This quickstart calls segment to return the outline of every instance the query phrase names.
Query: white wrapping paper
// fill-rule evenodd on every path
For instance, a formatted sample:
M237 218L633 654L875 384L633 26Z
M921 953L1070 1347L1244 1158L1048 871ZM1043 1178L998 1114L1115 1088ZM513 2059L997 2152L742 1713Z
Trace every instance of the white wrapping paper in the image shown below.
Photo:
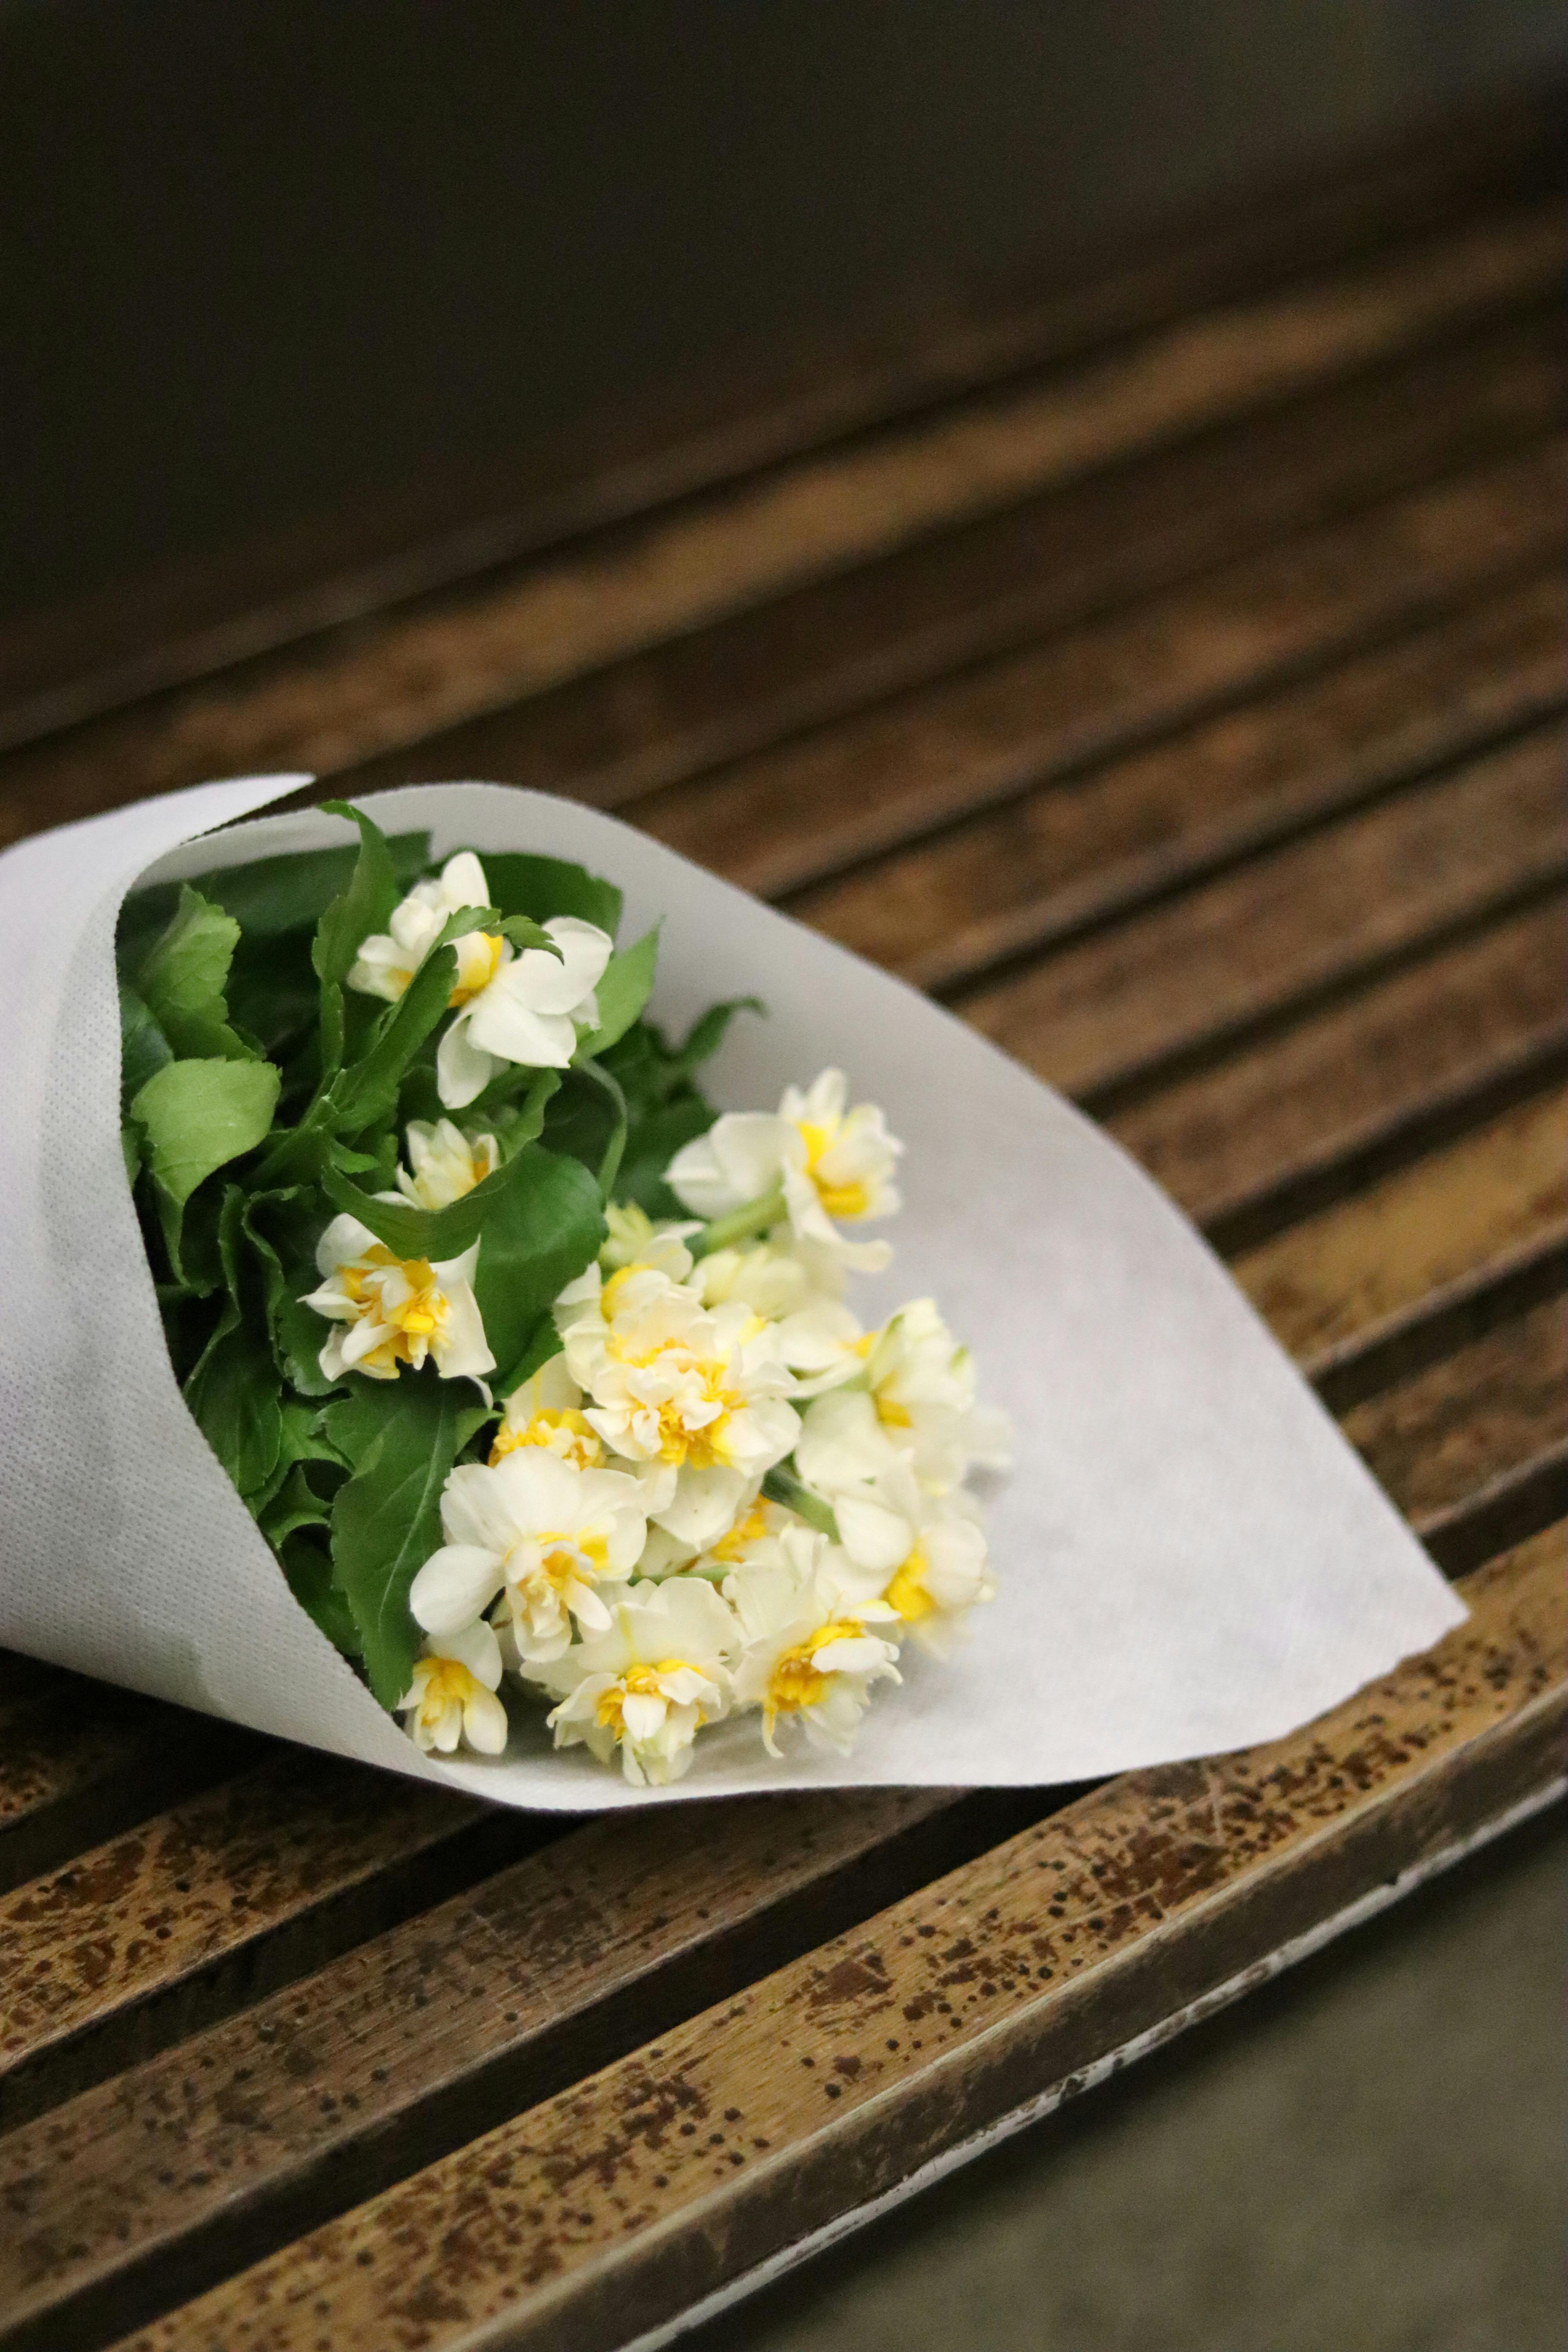
M525 848L584 862L626 891L625 940L666 919L653 1015L679 1032L715 998L759 993L772 1017L737 1020L710 1079L723 1108L773 1108L784 1085L837 1062L908 1144L893 1271L859 1287L864 1318L929 1291L977 1353L984 1393L1011 1412L1019 1437L1017 1467L988 1499L999 1598L973 1614L973 1640L943 1664L905 1647L905 1686L878 1693L850 1760L804 1751L775 1764L745 1717L703 1736L690 1776L669 1790L635 1791L580 1749L556 1757L542 1727L521 1726L505 1759L446 1762L421 1756L293 1601L272 1556L183 1404L174 1382L120 1155L113 930L121 898L155 864L159 879L350 837L343 823L311 811L195 839L295 789L304 778L282 775L204 786L26 841L0 857L0 1034L6 1078L0 1146L8 1307L0 1379L0 1643L292 1738L526 1807L587 1809L787 1785L1056 1783L1280 1737L1451 1628L1465 1612L1207 1247L1135 1164L1080 1115L978 1036L897 982L601 814L527 792L469 784L371 795L363 803L387 831L429 827L436 850Z

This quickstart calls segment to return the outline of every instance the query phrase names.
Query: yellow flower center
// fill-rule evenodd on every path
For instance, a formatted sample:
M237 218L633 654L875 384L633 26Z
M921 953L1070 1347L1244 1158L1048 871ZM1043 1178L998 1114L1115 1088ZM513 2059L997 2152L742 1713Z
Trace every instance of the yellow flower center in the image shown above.
M727 1562L740 1561L749 1545L763 1538L768 1532L764 1505L758 1499L742 1518L737 1520L727 1533L710 1548L711 1558Z
M887 1588L883 1597L906 1622L914 1622L932 1612L935 1605L924 1583L929 1565L922 1551L917 1546L904 1560Z
M450 1310L432 1265L426 1260L401 1261L382 1244L369 1249L361 1262L339 1269L341 1286L363 1317L371 1317L392 1327L393 1336L381 1343L363 1361L389 1370L405 1362L422 1360L424 1347L445 1327ZM401 1276L404 1296L395 1296Z
M465 1707L480 1686L469 1669L458 1661L443 1657L417 1661L413 1675L417 1693L417 1722L433 1734L450 1707Z
M537 1549L537 1564L531 1574L542 1578L559 1593L573 1580L592 1580L607 1570L607 1543L604 1534L579 1530L574 1533L550 1530L527 1540ZM507 1554L508 1566L513 1554Z
M455 944L458 965L458 982L447 999L448 1009L459 1007L481 992L494 978L503 960L505 942L500 936L480 932L467 934Z
M853 1220L866 1215L871 1207L870 1194L866 1185L858 1179L838 1183L818 1173L818 1165L836 1142L836 1134L808 1120L796 1122L806 1149L806 1169L825 1211L831 1216Z
M612 1728L617 1740L625 1737L624 1703L628 1696L665 1696L659 1686L660 1677L685 1670L685 1661L671 1658L654 1665L637 1664L628 1667L623 1675L601 1695L595 1708L595 1719L600 1727ZM706 1719L700 1710L697 1711L699 1726Z
M744 1401L722 1386L723 1367L711 1364L691 1366L697 1379L701 1401L721 1406L717 1416L695 1427L688 1425L687 1416L696 1400L686 1390L658 1406L658 1457L672 1465L705 1468L728 1460L724 1434L731 1415Z
M833 1670L823 1671L813 1664L816 1654L831 1643L839 1640L858 1640L863 1637L863 1627L856 1621L831 1621L819 1627L805 1642L782 1654L773 1667L763 1705L766 1727L770 1737L778 1715L818 1705L829 1686Z
M579 1410L565 1408L558 1410L542 1409L533 1414L523 1429L503 1425L497 1431L489 1459L492 1467L509 1453L525 1446L542 1446L583 1470L602 1465L604 1449L597 1433Z

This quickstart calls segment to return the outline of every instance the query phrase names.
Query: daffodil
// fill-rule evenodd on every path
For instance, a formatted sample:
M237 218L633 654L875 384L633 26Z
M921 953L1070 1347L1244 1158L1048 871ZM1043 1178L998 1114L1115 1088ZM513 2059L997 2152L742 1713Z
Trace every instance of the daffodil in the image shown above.
M788 1228L796 1247L825 1253L856 1270L879 1271L891 1255L887 1243L852 1244L837 1230L841 1223L858 1223L888 1216L901 1205L894 1171L902 1146L888 1130L882 1110L869 1104L847 1108L845 1074L827 1068L804 1091L786 1088L777 1114L728 1113L674 1157L666 1180L684 1207L711 1223L734 1218L750 1210Z
M457 1015L441 1036L437 1054L437 1089L446 1108L459 1108L475 1099L500 1066L510 1064L532 1067L566 1067L576 1052L579 1028L594 1028L598 1018L595 992L614 948L603 929L578 918L561 915L542 926L559 952L531 947L518 953L504 938L481 929L452 942L457 961L456 982L448 1002ZM438 878L418 882L392 913L387 932L363 940L347 979L352 987L395 1002L402 995L453 913L490 903L482 865L473 852L462 852L447 861Z
M505 1748L510 1729L504 1706L496 1694L503 1671L499 1643L491 1627L479 1622L441 1640L427 1640L413 1670L409 1690L399 1703L399 1710L411 1717L406 1728L421 1749L450 1754L463 1742L482 1754L499 1754Z
M935 1494L949 1491L962 1482L972 1467L1004 1468L1011 1460L1013 1433L1005 1413L976 1402L973 1357L956 1342L931 1299L912 1300L875 1333L862 1334L844 1307L822 1304L780 1325L780 1349L800 1376L798 1394L814 1395L850 1383L868 1395L879 1428L894 1446L911 1459L921 1483ZM831 1422L843 1430L865 1408L840 1406L817 1418L818 1433Z
M467 1194L499 1168L501 1158L496 1138L486 1132L471 1138L445 1118L437 1122L410 1121L405 1131L409 1169L397 1168L395 1183L402 1197L419 1209L437 1212Z
M586 1419L614 1453L645 1470L648 1516L680 1541L700 1547L721 1537L767 1470L791 1452L801 1424L788 1399L794 1382L773 1343L772 1328L739 1301L708 1312L694 1291L651 1269L626 1269L582 1300L584 1313L564 1328L567 1365L594 1402L584 1407Z
M479 1244L450 1261L401 1260L352 1215L341 1214L329 1223L317 1246L317 1265L323 1282L302 1301L336 1327L319 1353L322 1376L335 1381L353 1370L376 1379L395 1379L405 1364L416 1370L430 1358L443 1378L471 1377L479 1381L495 1365L472 1286Z
M921 1487L906 1457L886 1469L873 1486L835 1496L835 1514L844 1556L851 1565L850 1588L868 1592L891 1608L919 1645L939 1656L948 1655L971 1608L994 1599L995 1587L988 1567L986 1540L971 1499L966 1494L934 1498Z
M729 1660L739 1642L735 1617L709 1582L676 1577L656 1585L636 1586L616 1601L610 1623L545 1666L539 1677L560 1700L548 1718L559 1748L584 1742L606 1764L619 1751L624 1776L633 1786L668 1784L689 1769L698 1728L724 1716L731 1701Z
M776 1734L781 1721L798 1724L809 1743L847 1754L868 1701L872 1685L881 1679L899 1681L896 1643L868 1628L897 1624L897 1611L876 1597L852 1598L824 1550L814 1571L804 1580L787 1568L763 1569L733 1581L731 1590L745 1643L732 1676L735 1704L761 1707L763 1743L771 1754L780 1755Z
M495 1618L512 1641L518 1660L530 1666L558 1657L571 1642L574 1619L586 1630L602 1631L612 1622L599 1586L619 1584L631 1575L645 1540L646 1526L639 1486L632 1477L605 1469L581 1470L546 1447L522 1444L491 1465L463 1465L449 1474L440 1511L446 1543L417 1570L410 1592L411 1612L423 1629L443 1638L471 1624L500 1597Z
M583 1412L583 1392L570 1375L563 1355L556 1355L509 1396L489 1454L491 1466L520 1446L542 1446L581 1470L603 1466L605 1456L604 1444Z

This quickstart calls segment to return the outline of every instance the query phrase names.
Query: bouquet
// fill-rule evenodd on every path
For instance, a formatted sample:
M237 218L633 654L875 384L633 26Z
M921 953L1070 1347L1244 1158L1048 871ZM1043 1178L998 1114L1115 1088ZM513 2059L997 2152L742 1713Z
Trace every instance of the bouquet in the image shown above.
M584 1810L791 1785L1059 1783L1281 1736L1442 1633L1462 1611L1201 1237L1107 1135L941 1007L612 819L548 795L470 784L380 793L353 812L254 814L308 779L265 776L196 788L27 840L0 856L0 1165L9 1307L0 1376L0 1645L340 1753L514 1804ZM971 1339L1017 1435L981 1404ZM884 1263L894 1213L913 1303Z
M531 853L432 855L427 832L387 837L363 810L325 804L358 828L358 851L299 851L132 893L116 930L124 1153L169 1349L187 1407L270 1547L296 1600L424 1750L502 1752L512 1703L542 1710L559 1748L581 1744L637 1787L679 1779L705 1727L750 1713L770 1754L793 1735L847 1752L876 1685L896 1683L906 1637L941 1657L993 1586L971 1468L1006 1462L1006 1424L976 1404L973 1364L927 1297L867 1329L845 1297L851 1276L884 1269L890 1245L862 1232L897 1212L900 1142L831 1067L766 1111L718 1114L700 1090L700 1071L752 1000L712 1004L676 1045L647 1018L659 931L617 947L621 891L581 865Z

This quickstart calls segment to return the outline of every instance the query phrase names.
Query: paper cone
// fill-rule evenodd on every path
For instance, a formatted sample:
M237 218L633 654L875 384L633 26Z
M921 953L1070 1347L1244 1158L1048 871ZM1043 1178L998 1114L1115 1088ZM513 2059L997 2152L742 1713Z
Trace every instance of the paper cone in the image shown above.
M716 998L760 994L771 1017L737 1021L711 1075L723 1108L773 1108L784 1085L837 1063L907 1143L894 1270L861 1288L866 1318L930 1292L978 1358L984 1394L1013 1415L1019 1461L990 1501L998 1599L973 1614L973 1639L943 1664L905 1648L903 1688L880 1692L849 1760L808 1751L774 1763L746 1717L703 1735L689 1776L669 1788L637 1791L579 1749L557 1756L521 1703L512 1748L495 1762L423 1757L304 1613L176 1390L121 1158L113 926L129 887L349 838L343 821L309 811L199 838L306 782L286 775L204 786L27 841L0 857L0 1005L7 1076L0 1177L9 1226L7 1327L0 1383L0 1643L298 1740L525 1807L586 1809L805 1784L1051 1784L1278 1738L1452 1628L1465 1612L1206 1245L1144 1174L1087 1119L955 1019L886 975L601 814L529 792L464 784L372 794L362 803L387 832L428 827L437 851L527 849L582 862L624 888L626 940L664 919L654 1017L678 1032Z

